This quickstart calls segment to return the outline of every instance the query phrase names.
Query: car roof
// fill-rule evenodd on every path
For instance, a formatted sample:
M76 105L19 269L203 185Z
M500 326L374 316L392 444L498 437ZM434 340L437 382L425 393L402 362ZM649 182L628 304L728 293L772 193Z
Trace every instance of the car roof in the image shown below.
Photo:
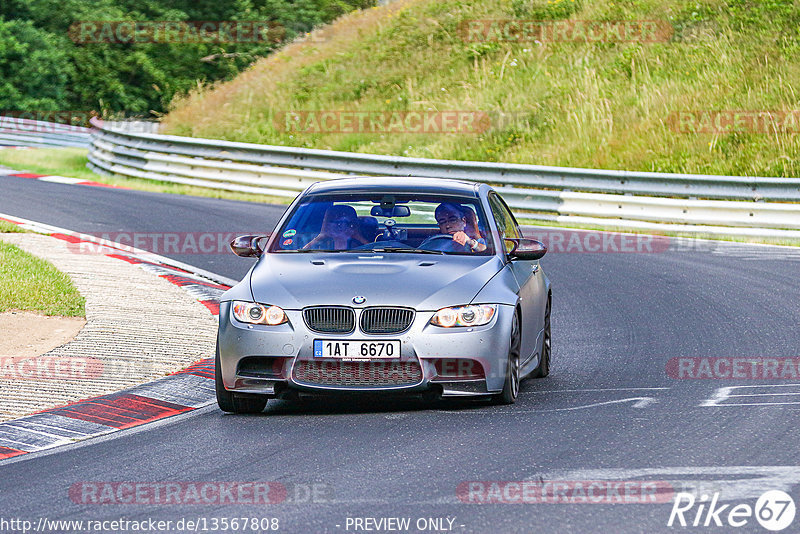
M306 190L306 194L338 193L345 192L350 193L371 192L411 192L476 196L482 184L460 180L435 178L415 177L382 177L360 176L332 180L315 183Z

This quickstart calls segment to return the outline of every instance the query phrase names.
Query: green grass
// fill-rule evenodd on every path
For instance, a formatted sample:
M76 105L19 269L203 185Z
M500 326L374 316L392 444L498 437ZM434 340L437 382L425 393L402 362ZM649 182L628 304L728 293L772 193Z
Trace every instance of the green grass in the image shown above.
M88 150L80 148L34 148L25 150L0 150L0 164L17 170L40 174L46 174L72 177L92 181L99 181L97 175L86 168Z
M0 219L0 233L25 233L25 231L17 225L11 223Z
M85 300L78 292L67 275L59 271L50 263L25 252L13 245L0 241L0 312L14 310L39 312L45 315L85 317Z
M79 148L44 148L40 149L16 150L0 150L0 164L18 170L41 174L65 176L143 191L178 194L264 203L288 205L292 199L283 197L232 192L187 185L118 176L97 175L86 167L88 150Z
M575 0L400 0L384 6L344 16L327 30L330 40L294 44L259 62L232 81L200 90L177 102L164 121L167 133L249 142L394 155L644 171L787 177L800 175L800 135L748 133L708 134L677 133L669 123L675 112L695 110L797 110L800 91L800 7L791 0L621 0L610 2ZM281 132L272 121L285 110L478 110L515 117L483 134L429 134L387 133L315 134ZM459 23L473 19L563 19L613 21L661 19L675 30L668 43L582 43L549 41L541 43L468 43L459 36Z

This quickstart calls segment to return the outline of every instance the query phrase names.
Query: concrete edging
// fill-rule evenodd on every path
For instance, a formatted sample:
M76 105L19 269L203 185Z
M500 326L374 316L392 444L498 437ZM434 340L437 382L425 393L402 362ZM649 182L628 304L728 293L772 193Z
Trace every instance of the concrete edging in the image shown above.
M158 256L145 252L143 258L133 250L107 246L98 254L81 253L80 243L100 241L92 237L6 215L0 214L0 218L41 234L1 234L0 238L49 261L72 278L81 293L87 300L87 324L74 340L37 358L52 363L60 358L87 363L65 378L53 377L54 369L43 364L28 377L8 375L20 369L5 367L0 384L0 397L6 418L39 410L33 414L0 423L0 460L105 434L193 410L213 402L213 357L219 297L229 286L162 262Z

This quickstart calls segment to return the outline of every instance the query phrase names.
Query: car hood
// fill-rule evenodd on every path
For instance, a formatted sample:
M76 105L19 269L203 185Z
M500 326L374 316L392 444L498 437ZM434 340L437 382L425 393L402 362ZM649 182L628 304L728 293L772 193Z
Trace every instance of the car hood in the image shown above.
M350 253L319 254L269 254L264 256L249 274L254 301L281 306L286 309L298 309L315 305L340 305L353 306L353 297L360 296L367 299L361 306L389 305L411 307L421 311L433 311L446 306L470 303L481 289L502 267L502 262L495 256L443 256L408 254L380 254L358 255Z

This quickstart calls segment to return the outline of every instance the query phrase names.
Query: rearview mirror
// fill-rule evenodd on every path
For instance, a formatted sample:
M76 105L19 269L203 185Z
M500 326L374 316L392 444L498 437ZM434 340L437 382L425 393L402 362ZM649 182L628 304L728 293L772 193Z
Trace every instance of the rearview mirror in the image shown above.
M508 254L511 260L517 259L525 261L539 260L547 253L547 247L541 242L536 240L525 238L507 238L503 240L512 247Z
M390 209L384 209L380 206L374 206L371 208L370 215L376 217L410 217L410 208L407 206L397 205Z
M259 257L263 254L262 240L264 244L270 235L245 235L236 237L230 244L230 247L234 254L241 257Z

